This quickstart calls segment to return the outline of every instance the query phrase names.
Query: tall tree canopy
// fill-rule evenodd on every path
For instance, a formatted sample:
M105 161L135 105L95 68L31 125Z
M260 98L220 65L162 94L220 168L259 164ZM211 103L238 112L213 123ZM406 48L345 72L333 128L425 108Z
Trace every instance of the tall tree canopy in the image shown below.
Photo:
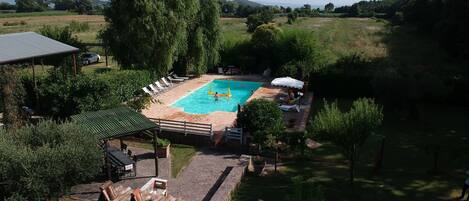
M46 10L48 6L47 1L43 0L18 0L14 1L16 2L17 11L20 12L31 12L42 11Z
M105 11L106 21L110 24L101 34L104 43L109 46L111 52L119 63L125 68L132 69L147 69L152 71L156 75L164 75L171 69L176 61L190 65L185 67L197 72L203 67L203 72L210 63L218 61L218 47L219 30L218 26L219 10L219 4L214 0L166 0L158 1L146 0L124 1L113 0Z

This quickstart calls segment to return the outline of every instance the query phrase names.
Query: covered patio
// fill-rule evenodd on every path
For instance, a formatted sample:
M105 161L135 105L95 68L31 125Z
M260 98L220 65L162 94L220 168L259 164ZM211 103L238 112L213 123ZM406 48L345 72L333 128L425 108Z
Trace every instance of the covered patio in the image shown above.
M112 175L111 168L114 168L118 177L121 178L136 177L136 155L133 155L129 148L129 151L121 138L132 135L139 133L143 133L147 135L152 136L154 152L152 153L152 157L154 160L154 175L145 175L150 176L158 177L157 135L157 125L143 115L127 107L113 108L115 109L102 110L94 112L88 112L72 116L71 119L76 123L97 136L99 140L99 144L104 150L105 167L108 178L111 179ZM119 139L121 148L111 147L109 142L114 139Z

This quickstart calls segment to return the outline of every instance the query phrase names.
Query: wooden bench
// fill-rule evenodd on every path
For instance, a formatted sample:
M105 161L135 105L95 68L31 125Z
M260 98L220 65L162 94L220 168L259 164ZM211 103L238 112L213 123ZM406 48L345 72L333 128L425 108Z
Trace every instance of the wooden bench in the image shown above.
M131 188L129 187L125 188L122 186L118 186L114 188L113 183L112 181L107 181L100 187L101 193L102 193L105 200L108 201L126 201L130 200L131 194Z

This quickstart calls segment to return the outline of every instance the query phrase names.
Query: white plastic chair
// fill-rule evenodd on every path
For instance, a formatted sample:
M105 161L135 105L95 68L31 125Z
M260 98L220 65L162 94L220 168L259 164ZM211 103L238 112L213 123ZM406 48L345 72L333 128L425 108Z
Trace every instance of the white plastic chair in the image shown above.
M293 111L291 110L298 112L300 112L300 107L297 105L280 105L279 108L283 111Z

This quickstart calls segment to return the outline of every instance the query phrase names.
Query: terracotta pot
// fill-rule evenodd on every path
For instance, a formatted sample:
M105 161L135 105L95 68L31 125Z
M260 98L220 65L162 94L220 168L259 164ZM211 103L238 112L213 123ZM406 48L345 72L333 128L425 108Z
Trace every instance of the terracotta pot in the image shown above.
M170 144L165 147L158 147L157 150L157 154L158 158L168 158L170 155Z

